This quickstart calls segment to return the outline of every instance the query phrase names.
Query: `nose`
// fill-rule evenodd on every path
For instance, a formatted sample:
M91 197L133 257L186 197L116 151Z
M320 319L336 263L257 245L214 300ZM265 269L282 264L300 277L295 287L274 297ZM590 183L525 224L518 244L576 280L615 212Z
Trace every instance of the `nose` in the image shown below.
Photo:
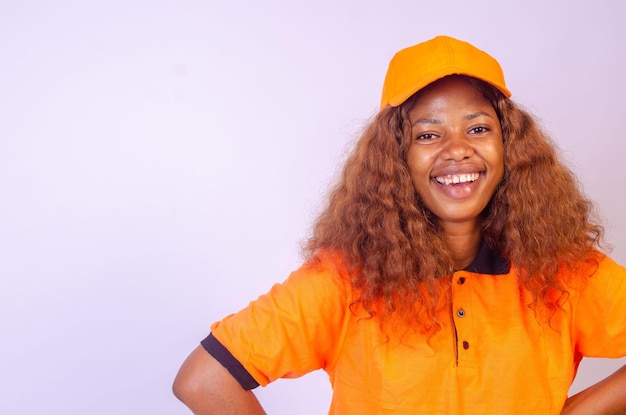
M459 131L451 131L444 138L444 146L442 152L442 156L447 159L457 161L461 161L472 156L474 152L474 148L471 144L471 138Z

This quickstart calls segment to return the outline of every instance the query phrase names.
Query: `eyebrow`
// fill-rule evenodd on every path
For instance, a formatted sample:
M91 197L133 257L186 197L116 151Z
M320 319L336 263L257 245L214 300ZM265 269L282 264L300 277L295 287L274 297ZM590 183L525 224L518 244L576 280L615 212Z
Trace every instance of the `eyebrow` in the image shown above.
M435 118L420 118L411 123L411 126L414 126L418 124L439 124L443 123L439 119ZM486 116L490 118L494 118L488 113L483 111L479 111L479 112L469 114L462 118L465 120L472 120L481 116Z
M422 119L418 119L411 123L412 127L413 126L417 124L441 124L441 122L439 119L433 118L420 118Z
M481 111L475 113L469 114L468 115L464 117L464 119L469 120L471 120L479 117L480 116L486 116L490 118L493 118L489 113Z

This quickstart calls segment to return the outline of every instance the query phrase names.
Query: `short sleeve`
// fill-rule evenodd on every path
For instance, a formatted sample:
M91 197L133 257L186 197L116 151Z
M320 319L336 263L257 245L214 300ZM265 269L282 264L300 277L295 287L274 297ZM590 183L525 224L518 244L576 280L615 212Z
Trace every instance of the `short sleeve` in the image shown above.
M614 358L626 356L626 269L607 256L600 261L596 270L581 290L576 305L572 323L573 338L577 352L588 357L597 357Z
M312 260L293 273L282 283L274 285L270 291L249 304L246 308L215 323L211 327L212 335L222 344L259 384L263 386L276 379L284 377L297 377L317 369L324 368L333 357L341 339L346 317L349 313L350 295L349 283L345 277L341 275L332 256L328 255Z

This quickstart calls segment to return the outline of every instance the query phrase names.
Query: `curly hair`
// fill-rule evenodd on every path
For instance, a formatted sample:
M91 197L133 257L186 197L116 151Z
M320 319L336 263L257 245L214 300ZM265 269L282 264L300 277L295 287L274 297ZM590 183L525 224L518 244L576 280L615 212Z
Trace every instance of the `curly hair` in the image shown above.
M312 235L304 246L305 255L310 258L322 251L338 252L349 272L351 283L360 296L352 306L360 304L370 317L380 313L383 320L396 313L406 321L434 331L441 327L436 317L440 307L446 307L449 294L450 275L454 272L453 260L436 217L426 208L412 183L407 162L407 152L412 140L409 113L419 96L419 92L399 106L382 108L365 130L348 158L338 182L330 193L327 204L314 225ZM557 276L563 267L580 270L581 258L591 258L600 244L604 230L596 219L594 205L584 196L574 175L558 158L555 147L530 114L505 97L496 89L478 79L460 76L475 87L492 105L500 120L504 144L504 177L486 209L480 214L483 239L519 270L522 285L534 295L535 304L543 304L551 310L557 309L567 297L567 284Z

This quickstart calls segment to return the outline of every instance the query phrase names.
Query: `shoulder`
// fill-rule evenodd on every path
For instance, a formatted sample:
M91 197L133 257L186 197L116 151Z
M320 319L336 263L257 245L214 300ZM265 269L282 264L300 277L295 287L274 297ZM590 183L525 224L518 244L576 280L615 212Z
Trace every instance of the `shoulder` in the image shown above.
M618 263L608 255L594 249L584 258L572 264L563 263L559 266L558 277L559 282L563 284L577 293L582 293L596 286L609 286L623 283L626 277L626 268Z
M596 307L603 308L626 304L626 268L607 255L594 251L588 258L577 267L566 272L565 281L569 295L575 305L580 309L584 309Z
M298 269L293 272L285 282L281 284L290 287L300 287L300 289L305 290L310 294L316 294L320 296L328 295L332 293L341 297L349 297L351 294L350 269L346 264L345 257L336 251L326 250L317 253L303 263Z
M626 268L607 255L597 253L594 258L596 259L595 265L590 271L588 280L584 288L584 291L597 289L611 291L626 291Z

